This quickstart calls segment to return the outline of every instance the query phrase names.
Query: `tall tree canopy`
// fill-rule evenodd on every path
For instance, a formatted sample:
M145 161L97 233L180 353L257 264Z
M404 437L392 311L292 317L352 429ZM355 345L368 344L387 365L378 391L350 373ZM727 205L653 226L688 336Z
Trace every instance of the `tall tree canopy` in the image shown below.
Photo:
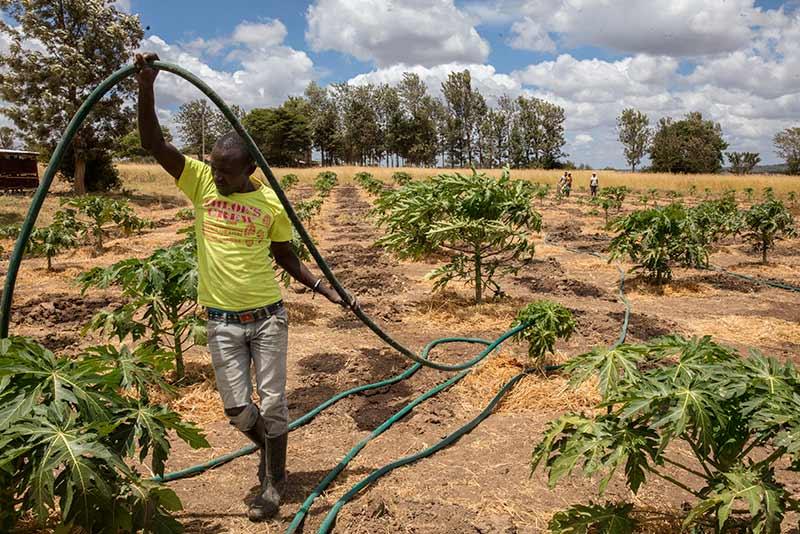
M652 131L649 126L649 119L646 114L638 110L631 108L625 108L617 119L617 126L618 138L624 147L624 153L626 160L632 171L636 171L636 166L639 164L646 153L652 136Z
M669 118L661 118L651 146L650 153L653 170L659 172L690 173L716 173L722 169L724 152L729 145L723 140L721 126L709 120L704 120L700 112L690 112L683 120L673 121Z
M776 134L773 140L775 148L777 154L785 160L788 166L788 174L800 174L800 127L792 127L784 130Z
M260 108L254 109L247 114L243 124L250 134L268 161L273 165L293 167L309 164L312 142L312 132L309 122L309 105L303 98L291 97L278 108Z
M9 19L0 20L0 31L11 40L8 51L0 55L0 97L10 104L1 110L14 124L27 145L48 153L53 151L72 117L82 103L101 81L130 60L133 53L139 46L143 33L138 17L120 11L112 0L0 0L0 7ZM133 118L132 99L135 82L130 79L115 87L94 109L89 118L78 131L62 168L63 173L73 181L76 192L103 189L115 185L118 179L110 160L109 152L120 137L130 130Z

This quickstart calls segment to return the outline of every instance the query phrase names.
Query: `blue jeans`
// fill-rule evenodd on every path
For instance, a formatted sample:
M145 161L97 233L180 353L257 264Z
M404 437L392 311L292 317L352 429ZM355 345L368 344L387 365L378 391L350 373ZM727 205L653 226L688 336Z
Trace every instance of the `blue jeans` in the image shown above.
M276 437L288 432L288 410L286 396L286 380L288 337L288 321L286 309L282 309L275 314L265 319L247 324L227 323L223 320L208 320L208 342L218 390L226 410L250 405L252 401L253 381L250 368L254 369L256 388L260 401L258 409L266 424L268 438ZM250 428L258 415L254 409L243 412L242 417L250 417L254 421L240 421L233 423L240 428Z

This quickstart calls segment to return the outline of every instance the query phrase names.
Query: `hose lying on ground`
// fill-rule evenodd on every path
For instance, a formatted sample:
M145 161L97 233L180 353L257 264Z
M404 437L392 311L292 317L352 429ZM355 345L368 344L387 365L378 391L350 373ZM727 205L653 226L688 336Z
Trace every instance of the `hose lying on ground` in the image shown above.
M314 499L346 466L370 440L379 435L420 403L456 383L466 375L466 371L484 358L508 338L530 325L524 324L505 332L493 342L469 338L443 338L429 343L419 355L407 348L378 326L354 301L335 276L305 229L265 159L252 139L229 108L213 90L196 76L176 65L154 60L152 67L173 73L190 82L209 98L220 110L234 129L246 141L251 153L278 197L292 223L318 266L337 293L365 325L387 344L415 363L401 374L382 381L354 388L337 395L290 424L292 431L308 422L325 409L349 395L375 388L387 386L408 378L423 366L445 371L463 371L421 395L387 420L366 439L359 443L321 483L303 506L290 527L290 532L297 528ZM86 99L70 122L66 131L56 148L35 193L11 255L0 306L0 338L7 337L16 280L25 249L44 201L67 148L78 130L98 101L116 85L134 73L136 68L132 65L119 69L103 81ZM428 455L450 444L469 431L490 414L493 407L512 386L522 377L524 373L511 379L478 417L429 449L397 461L376 471L353 488L331 512L322 528L329 529L336 514L343 504L362 488L389 471ZM442 343L462 342L483 344L488 346L476 356L460 364L448 365L431 361L428 356L431 349ZM204 463L154 479L163 482L175 480L200 473L256 450L254 445ZM624 275L621 271L620 295L627 308L619 343L624 341L627 329L630 307L623 293Z

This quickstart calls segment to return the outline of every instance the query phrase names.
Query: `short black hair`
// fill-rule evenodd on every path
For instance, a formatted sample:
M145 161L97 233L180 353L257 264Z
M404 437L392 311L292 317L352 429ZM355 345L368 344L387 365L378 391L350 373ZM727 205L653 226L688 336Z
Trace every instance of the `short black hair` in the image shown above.
M230 130L216 141L216 147L224 151L232 151L237 152L239 157L241 157L243 162L249 164L255 164L255 160L250 153L248 145L242 137L234 130Z

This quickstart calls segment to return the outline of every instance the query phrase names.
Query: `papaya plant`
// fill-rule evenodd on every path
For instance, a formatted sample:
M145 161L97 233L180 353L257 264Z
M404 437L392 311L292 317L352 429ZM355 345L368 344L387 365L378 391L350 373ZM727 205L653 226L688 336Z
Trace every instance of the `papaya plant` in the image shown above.
M53 271L52 258L67 249L75 246L77 242L77 234L70 228L55 223L46 227L40 228L35 228L31 233L28 244L28 249L32 255L46 257L48 271Z
M672 275L671 264L675 263L690 267L705 267L708 263L708 243L705 234L694 225L688 211L680 204L672 204L664 207L637 211L611 222L609 228L617 234L610 243L610 261L622 257L627 257L636 264L632 270L643 272L646 278L660 285L671 279Z
M296 174L291 173L283 175L279 182L281 188L285 191L289 190L296 186L299 182L299 178Z
M323 171L318 174L314 183L314 187L320 197L324 198L328 196L332 190L338 183L338 179L336 173L332 171Z
M406 185L412 181L412 176L408 172L402 171L397 171L392 174L392 180L396 185L401 187Z
M54 519L59 523L56 531L179 533L183 528L169 513L182 509L180 501L172 490L145 479L134 466L150 457L149 466L154 474L162 475L171 448L168 433L173 431L193 448L210 446L197 427L182 420L178 414L148 400L148 391L167 387L160 379L158 350L143 345L133 351L106 346L92 348L75 358L59 357L30 339L14 336L0 340L0 517L0 531L12 532L24 516L32 515L42 528Z
M142 259L126 259L105 268L97 267L81 274L78 281L84 294L89 288L119 287L128 302L114 310L98 312L85 327L86 331L101 331L122 341L130 335L133 340L145 339L147 346L161 347L174 358L177 381L183 379L185 372L183 353L196 344L203 344L205 340L205 321L197 315L197 263L195 243L191 236L172 247L157 250L149 257Z
M585 476L599 479L598 492L602 496L617 473L634 496L652 477L664 481L685 494L691 506L683 516L683 528L690 531L779 533L786 513L800 511L800 503L776 476L778 469L800 470L800 376L792 363L782 363L754 351L744 358L736 351L713 342L709 337L688 339L674 334L642 344L624 344L579 355L564 365L573 386L596 376L602 401L588 414L569 413L551 422L530 457L532 472L542 467L552 488L578 468ZM602 505L589 502L556 514L550 524L552 532L635 532L651 519L646 513L637 513L632 503L621 502Z
M541 215L530 206L533 192L529 182L511 179L507 168L499 180L473 170L472 174L444 174L426 180L414 181L403 187L378 197L375 211L378 216L378 223L387 232L377 243L401 258L420 259L435 252L449 254L449 262L433 270L428 276L435 281L433 289L441 289L454 280L460 280L474 287L474 303L481 303L487 287L496 295L502 293L496 275L515 273L533 259L534 245L530 234L541 230Z
M547 300L538 300L519 310L510 328L514 328L529 322L531 326L515 334L514 340L528 343L528 355L531 363L538 363L546 353L554 353L555 342L559 339L568 340L575 330L576 324L570 310L555 302Z
M629 191L628 187L622 186L608 186L610 187L605 187L600 190L599 195L601 199L606 198L611 200L611 205L615 208L617 213L621 211L623 203Z
M138 217L126 201L99 196L88 195L80 197L63 200L61 202L62 207L72 208L88 219L86 234L91 234L94 240L95 252L99 254L104 250L105 225L113 223L127 235L137 232L145 228L152 226L151 222Z
M753 205L744 214L744 230L743 237L752 244L754 250L761 253L762 263L767 263L767 254L769 250L774 248L776 240L795 236L796 232L793 216L780 200L772 198L758 204Z

